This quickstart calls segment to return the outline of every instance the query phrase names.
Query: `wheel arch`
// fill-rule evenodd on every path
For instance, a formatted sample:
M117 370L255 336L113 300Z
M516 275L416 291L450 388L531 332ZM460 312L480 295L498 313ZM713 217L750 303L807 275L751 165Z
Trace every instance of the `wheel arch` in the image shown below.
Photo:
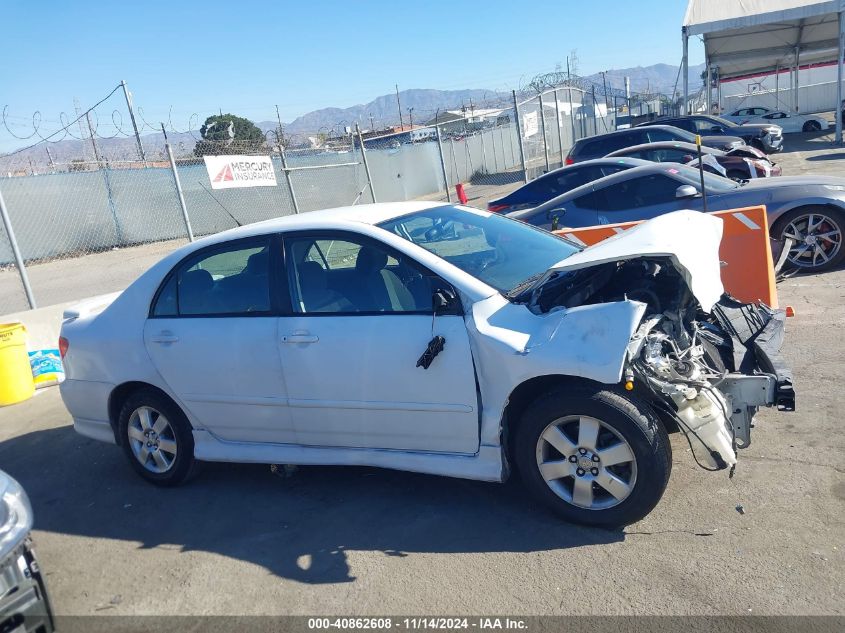
M128 381L114 387L110 395L108 401L108 410L109 420L115 439L117 445L122 445L122 439L118 430L118 422L121 409L131 395L143 389L153 390L168 400L177 408L184 413L183 408L165 391L156 385L142 381Z
M834 211L845 219L845 203L840 205L825 199L821 199L817 201L808 202L803 200L787 207L783 207L779 210L779 214L771 226L770 236L776 240L786 222L786 216L795 212L813 208L824 208Z
M534 400L543 394L553 389L567 386L578 387L588 386L598 388L606 388L610 386L587 378L563 374L551 374L532 377L519 384L511 391L502 415L501 429L502 437L502 446L509 462L513 453L513 448L512 444L519 424L522 411Z

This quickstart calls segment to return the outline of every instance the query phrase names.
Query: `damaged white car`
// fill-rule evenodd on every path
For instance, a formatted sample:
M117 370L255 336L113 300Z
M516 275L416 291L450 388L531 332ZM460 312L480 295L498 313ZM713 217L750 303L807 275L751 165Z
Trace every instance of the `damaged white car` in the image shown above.
M490 481L504 481L515 466L530 491L570 521L605 526L623 525L641 519L657 504L668 482L672 460L667 430L680 430L690 441L694 458L706 470L733 468L739 448L748 447L753 416L760 406L794 409L791 375L778 356L783 332L783 315L764 306L743 305L723 295L718 256L722 220L696 212L679 212L659 217L585 251L558 237L493 213L443 204L395 203L321 211L255 224L202 239L167 256L121 293L66 310L60 341L67 377L60 390L80 434L119 445L136 471L154 484L175 485L189 478L197 461L365 465Z

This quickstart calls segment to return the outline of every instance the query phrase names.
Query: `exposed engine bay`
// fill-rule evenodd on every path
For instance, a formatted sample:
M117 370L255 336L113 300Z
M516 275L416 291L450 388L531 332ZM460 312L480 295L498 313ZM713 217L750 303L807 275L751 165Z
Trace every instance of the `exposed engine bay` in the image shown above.
M697 463L705 469L719 470L736 465L736 450L750 446L754 415L760 406L776 406L780 410L794 410L795 400L791 374L778 355L783 337L784 313L762 305L744 304L725 294L710 312L703 311L682 276L669 258L650 257L608 262L574 270L558 271L534 291L530 304L533 311L543 313L590 304L635 301L647 304L645 315L629 343L623 378L625 388L650 404L669 426L675 426L686 435Z

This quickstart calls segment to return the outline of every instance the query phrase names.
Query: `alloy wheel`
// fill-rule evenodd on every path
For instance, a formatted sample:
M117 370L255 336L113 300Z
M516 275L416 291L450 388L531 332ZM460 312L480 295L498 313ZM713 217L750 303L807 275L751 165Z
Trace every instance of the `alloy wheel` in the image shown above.
M788 255L788 261L795 266L803 268L813 268L824 265L837 256L842 246L842 232L838 222L833 218L823 213L805 213L792 219L783 230L782 237L794 240Z
M175 432L167 418L160 411L148 406L140 406L130 416L127 429L128 440L134 456L143 467L151 472L160 474L169 471L176 459L178 449Z
M555 420L548 425L538 439L536 449L536 459L540 473L548 486L558 497L577 507L593 510L602 510L614 507L624 501L633 491L637 475L636 458L630 444L614 428L598 419L586 416L566 416Z

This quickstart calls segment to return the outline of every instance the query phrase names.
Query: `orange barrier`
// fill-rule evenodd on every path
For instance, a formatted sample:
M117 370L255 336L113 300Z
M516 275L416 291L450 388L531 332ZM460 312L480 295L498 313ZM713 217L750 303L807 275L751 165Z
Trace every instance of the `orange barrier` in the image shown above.
M738 299L750 303L762 302L774 308L778 307L778 301L765 205L713 212L723 220L723 235L720 247L720 258L727 264L721 271L722 280L726 291ZM563 229L554 232L586 246L593 245L641 222L602 225L577 229Z

